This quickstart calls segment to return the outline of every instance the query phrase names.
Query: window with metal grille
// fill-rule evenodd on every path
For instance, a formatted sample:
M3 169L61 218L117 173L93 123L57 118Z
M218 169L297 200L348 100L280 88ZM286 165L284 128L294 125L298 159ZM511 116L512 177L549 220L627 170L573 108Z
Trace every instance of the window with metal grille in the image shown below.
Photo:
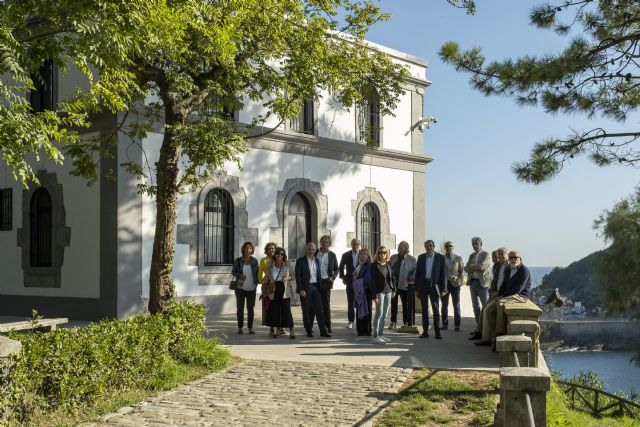
M308 100L304 102L298 115L290 120L290 129L293 131L309 134L314 134L314 105L313 100Z
M30 265L33 267L52 267L52 237L53 233L52 226L52 201L49 193L45 188L40 188L34 192L31 200L30 209Z
M0 230L7 231L12 229L12 188L8 188L4 189L0 189Z
M216 188L208 192L204 204L204 265L228 265L233 263L234 249L234 207L232 198L228 192L220 188Z
M375 89L371 87L366 87L363 91L363 98L360 104L358 121L360 142L364 144L370 144L376 146L380 146L380 133L381 129L380 124L379 99L378 95Z
M46 60L43 65L39 68L38 72L31 75L32 80L36 88L30 92L30 103L34 112L41 112L45 110L53 110L56 108L57 100L57 65L51 60Z
M374 254L377 249L380 245L380 238L381 234L380 229L380 213L378 208L374 202L368 202L362 208L360 216L360 239L363 248L367 248L371 254Z
M224 104L223 100L219 95L212 94L201 106L199 110L200 114L207 116L216 116L226 120L234 120L234 110L229 106Z
M305 247L308 242L312 240L312 234L311 230L312 226L311 207L307 198L299 192L292 197L288 207L287 217L288 243L288 253L289 259L293 260L305 255Z

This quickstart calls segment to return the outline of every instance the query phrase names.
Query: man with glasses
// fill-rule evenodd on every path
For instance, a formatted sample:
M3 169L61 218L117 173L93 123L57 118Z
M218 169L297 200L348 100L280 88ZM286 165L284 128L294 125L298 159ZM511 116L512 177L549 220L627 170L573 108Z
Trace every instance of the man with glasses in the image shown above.
M508 265L503 272L502 282L497 284L498 290L495 298L490 305L487 305L483 315L483 339L475 344L480 346L491 345L495 340L496 334L506 334L506 318L503 307L505 303L512 302L525 302L528 298L531 285L531 278L529 270L522 262L521 254L517 251L510 251L508 254Z
M445 253L444 257L447 268L447 288L449 292L441 297L442 309L441 313L442 329L446 330L448 327L448 317L449 295L451 295L454 313L454 329L456 332L460 331L461 318L460 299L460 288L463 283L464 271L464 263L463 258L453 252L454 246L450 240L445 243Z
M479 324L481 309L486 306L488 299L488 290L491 280L491 259L490 254L482 249L482 239L479 237L473 237L471 242L474 251L470 254L466 265L464 269L468 274L467 283L470 287L470 292L477 328L482 328Z
M425 338L429 337L428 331L429 327L429 299L432 306L435 335L436 339L442 339L440 332L439 298L447 293L447 272L445 260L442 254L435 252L435 245L433 240L427 240L424 245L426 252L418 257L417 264L415 282L415 288L420 298L422 309L422 315L423 331L420 337Z
M354 238L351 242L351 250L342 254L341 260L339 266L339 275L346 287L348 310L348 321L347 328L352 329L355 318L354 306L353 273L359 262L360 239Z

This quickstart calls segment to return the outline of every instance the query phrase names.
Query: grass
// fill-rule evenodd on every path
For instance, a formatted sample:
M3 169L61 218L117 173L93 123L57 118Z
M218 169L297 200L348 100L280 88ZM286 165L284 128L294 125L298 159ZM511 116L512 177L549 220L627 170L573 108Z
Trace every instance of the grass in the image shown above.
M564 393L556 383L552 381L552 386L550 391L547 395L547 421L549 426L560 427L568 426L591 427L625 427L638 426L640 423L636 420L627 417L621 418L607 418L609 417L598 418L592 417L589 413L572 410L567 404Z
M72 410L57 409L50 412L35 414L32 419L32 425L47 427L70 427L84 422L99 421L102 416L115 411L122 407L135 405L155 395L159 392L172 389L182 384L190 382L227 367L231 363L237 363L236 359L230 358L229 351L218 345L216 340L211 340L211 346L216 348L216 352L208 357L209 363L204 366L200 364L187 364L168 359L165 364L165 368L160 376L153 380L153 389L149 390L141 389L133 389L111 390L103 395L93 403L77 406Z
M479 426L492 424L496 403L496 389L498 381L498 376L494 374L466 371L445 371L424 369L416 372L413 381L402 389L399 395L399 399L376 420L376 426L408 426L431 425L470 425Z

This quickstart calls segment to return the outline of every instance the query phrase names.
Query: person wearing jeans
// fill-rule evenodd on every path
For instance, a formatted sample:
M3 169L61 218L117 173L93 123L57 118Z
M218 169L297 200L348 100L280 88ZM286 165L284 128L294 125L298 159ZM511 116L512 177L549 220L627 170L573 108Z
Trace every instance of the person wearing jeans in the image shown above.
M376 311L373 323L373 332L372 343L379 344L385 344L391 340L384 336L384 326L387 313L390 302L396 290L389 261L389 251L385 246L381 246L377 249L371 269L371 284L370 288L374 295L373 301L376 307Z

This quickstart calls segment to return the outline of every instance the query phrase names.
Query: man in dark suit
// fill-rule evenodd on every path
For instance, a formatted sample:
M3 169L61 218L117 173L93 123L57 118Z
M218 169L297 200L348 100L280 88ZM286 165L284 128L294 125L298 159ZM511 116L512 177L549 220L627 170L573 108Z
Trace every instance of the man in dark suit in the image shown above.
M348 310L348 328L352 329L355 318L355 314L353 301L354 297L353 284L353 273L359 262L359 257L360 241L355 237L351 242L351 246L352 250L346 252L342 255L339 267L339 275L346 287Z
M426 338L430 335L428 334L429 322L429 299L432 307L435 334L437 339L441 339L440 330L439 298L448 292L446 279L447 275L446 263L443 255L439 253L435 252L435 245L433 240L427 240L424 245L426 252L418 257L415 281L415 288L420 298L422 309L422 313L423 333L419 337Z
M322 307L322 303L320 289L320 261L315 257L316 247L313 242L309 242L305 248L305 252L306 256L298 258L295 265L296 287L296 291L300 295L303 314L303 323L308 337L313 337L312 331L314 319L316 317L320 331L320 335L324 337L330 337L326 330Z
M315 255L320 264L320 289L322 304L325 326L328 333L332 333L331 324L331 313L330 300L334 282L339 273L339 266L336 254L328 249L331 245L330 235L325 235L320 238L320 246Z

